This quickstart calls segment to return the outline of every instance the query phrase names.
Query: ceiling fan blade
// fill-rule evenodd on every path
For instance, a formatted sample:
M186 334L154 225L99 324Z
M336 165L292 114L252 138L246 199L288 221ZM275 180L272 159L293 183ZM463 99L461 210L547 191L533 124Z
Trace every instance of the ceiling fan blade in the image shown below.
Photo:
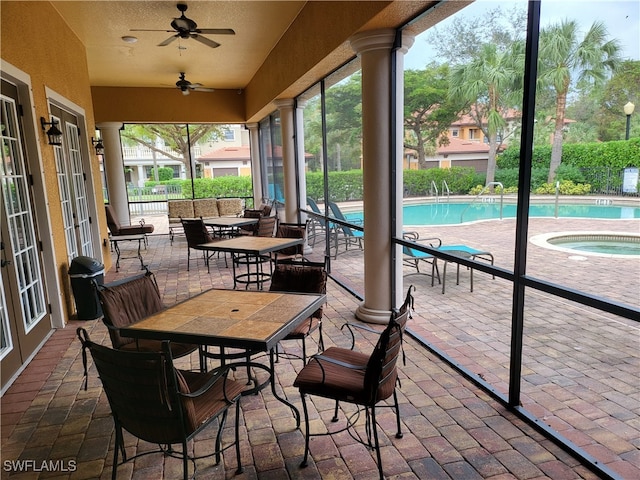
M235 35L235 31L232 29L197 29L197 33L204 34L226 35Z
M165 46L173 42L179 35L175 35L168 38L164 41L157 45L160 46Z
M189 36L199 42L212 48L216 48L220 46L220 44L203 36L197 34L193 34Z
M174 30L154 29L130 29L131 32L145 32L143 31L150 32L164 32L171 33L175 32Z
M214 90L213 88L201 87L195 87L190 89L194 90L192 91L207 92L213 92Z

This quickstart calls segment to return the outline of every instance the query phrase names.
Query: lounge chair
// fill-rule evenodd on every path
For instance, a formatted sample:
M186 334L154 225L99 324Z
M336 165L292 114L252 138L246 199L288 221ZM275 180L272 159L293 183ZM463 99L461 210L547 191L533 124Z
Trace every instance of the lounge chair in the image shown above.
M311 197L307 197L307 204L314 213L319 216L312 216L310 219L310 223L309 244L315 247L316 240L318 235L326 236L327 228L327 223L324 217L324 212L321 212L315 200Z
M138 225L121 225L116 216L113 207L110 205L105 205L106 218L109 231L112 236L141 235L139 234L145 235L145 247L147 244L147 240L146 236L154 231L154 225L145 223L144 219L141 219Z
M436 237L423 239L419 239L418 232L404 232L403 238L411 241L424 243L428 242L430 247L462 258L475 260L479 259L489 262L492 266L494 263L494 257L492 253L487 251L481 250L465 245L443 245L440 239ZM448 260L444 261L442 277L440 275L437 263L438 258L429 253L403 246L404 263L415 268L418 273L422 273L419 269L420 262L424 262L431 265L431 284L433 287L436 277L442 285L442 293L445 294L446 280L446 271ZM456 284L459 284L460 276L460 263L457 263L456 278ZM473 292L473 270L471 267L470 272L470 291Z
M348 250L350 245L357 245L362 251L363 247L362 241L364 237L364 232L350 228L351 227L339 224L333 224L331 230L335 251L333 258L337 258L339 245L341 243L345 244L345 250ZM336 203L328 200L328 205L332 216L336 219L353 224L362 223L357 221L348 221Z

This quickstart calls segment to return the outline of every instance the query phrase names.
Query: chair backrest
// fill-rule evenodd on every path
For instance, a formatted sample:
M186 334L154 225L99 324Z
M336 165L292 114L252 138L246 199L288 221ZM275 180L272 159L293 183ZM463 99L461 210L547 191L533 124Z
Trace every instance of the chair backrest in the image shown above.
M344 215L340 209L337 204L331 201L328 201L328 205L332 215L337 219L348 223L348 219ZM341 229L345 236L355 236L354 232L350 227L336 224L335 228Z
M275 228L277 217L263 217L259 218L256 235L262 237L273 237L274 235Z
M377 343L369 359L365 373L365 388L369 396L369 405L373 405L379 401L389 398L393 394L397 378L397 370L396 365L398 357L402 349L403 336L407 321L413 308L413 297L411 292L414 287L410 285L404 302L399 311L392 312L389 323L385 329L380 335Z
M117 219L114 211L112 205L105 205L106 218L107 222L108 228L112 235L117 236L119 233L121 225Z
M122 337L117 329L127 326L164 309L164 307L155 278L152 273L148 272L144 274L103 285L97 285L97 293L103 312L103 321L108 328L113 348L119 349L127 344L135 342L135 339L128 337Z
M285 238L299 238L306 239L307 235L308 222L300 224L296 223L289 223L279 222L277 228L276 237ZM304 243L278 251L278 254L285 255L303 255L304 251Z
M168 444L180 442L197 428L193 400L179 396L178 392L188 393L188 387L181 374L174 368L168 342L163 342L163 352L133 352L112 349L92 342L84 329L78 328L78 334L83 346L83 359L85 363L85 375L87 374L86 361L86 349L90 352L106 394L116 423L137 437L152 443Z
M278 262L275 266L271 279L270 291L282 291L300 293L313 293L322 294L326 293L327 273L325 263L321 262L298 261L292 260L283 260ZM316 318L322 318L323 308L322 306L310 316Z
M209 232L201 217L196 219L181 219L181 221L187 242L189 248L195 248L199 245L214 241L213 237L209 233Z
M245 209L243 213L243 217L248 218L255 218L259 219L265 215L262 209ZM257 233L258 224L256 224L240 226L240 229L245 231L254 235ZM269 211L270 213L270 208Z
M313 212L323 217L321 218L314 218L324 227L326 223L324 219L324 212L321 212L317 204L313 198L309 197L307 197L307 203Z

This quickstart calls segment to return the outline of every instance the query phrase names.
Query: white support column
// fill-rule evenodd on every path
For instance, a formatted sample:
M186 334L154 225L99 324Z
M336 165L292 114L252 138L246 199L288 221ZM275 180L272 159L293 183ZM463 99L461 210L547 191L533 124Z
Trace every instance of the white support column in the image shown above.
M104 165L110 204L113 208L119 222L124 225L130 224L130 218L126 185L124 175L124 167L120 136L120 130L124 124L118 122L106 122L97 125L101 132L104 148Z
M262 174L260 156L260 146L258 128L258 123L250 123L245 125L249 131L250 139L251 171L253 191L254 201L254 208L258 208L261 203L264 196L264 193L262 189Z
M361 59L362 79L363 157L363 187L364 191L363 206L365 225L364 273L365 283L365 299L355 312L356 318L371 323L388 323L392 307L396 300L391 298L391 278L398 273L391 270L391 163L402 166L402 152L390 152L391 96L398 93L391 91L391 68L390 55L396 32L390 28L357 33L351 40L351 46ZM402 131L399 127L394 133L402 146ZM401 127L403 117L401 112L398 121ZM398 86L398 91L404 89L401 81ZM402 223L401 210L398 222Z
M295 131L295 126L293 118L293 99L281 99L274 102L280 113L281 130L282 140L282 158L284 178L284 185L285 209L284 221L293 223L297 222L297 213L298 207L295 200L297 195L296 188L296 170L295 166L296 156L294 137Z
M307 193L306 184L306 164L304 138L304 109L306 105L306 100L298 100L296 106L296 128L295 133L297 140L297 171L299 175L298 183L299 189L298 209L305 209L307 205L306 204ZM308 216L304 213L301 213L301 220L304 224Z

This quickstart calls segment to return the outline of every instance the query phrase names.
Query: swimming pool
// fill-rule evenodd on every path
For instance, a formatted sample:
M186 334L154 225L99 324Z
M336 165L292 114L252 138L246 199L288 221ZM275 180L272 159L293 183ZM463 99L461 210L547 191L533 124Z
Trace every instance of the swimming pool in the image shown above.
M403 207L404 225L448 225L500 218L500 203L453 203L439 203L408 205ZM559 205L557 217L565 218L618 219L640 219L640 207L601 205L569 205ZM556 211L555 204L531 204L529 212L531 217L556 217ZM516 218L516 204L503 204L502 218ZM362 212L345 213L345 217L350 220L362 219Z

